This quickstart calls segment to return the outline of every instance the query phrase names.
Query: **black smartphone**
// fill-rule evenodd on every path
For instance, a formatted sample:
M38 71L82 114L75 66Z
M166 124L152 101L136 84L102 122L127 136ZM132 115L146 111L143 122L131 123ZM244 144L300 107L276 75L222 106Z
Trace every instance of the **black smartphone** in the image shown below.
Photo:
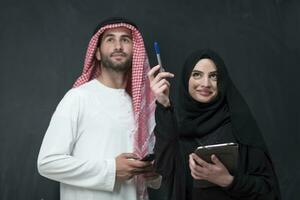
M147 154L146 156L139 160L142 161L153 161L155 158L155 154L151 153L152 154Z

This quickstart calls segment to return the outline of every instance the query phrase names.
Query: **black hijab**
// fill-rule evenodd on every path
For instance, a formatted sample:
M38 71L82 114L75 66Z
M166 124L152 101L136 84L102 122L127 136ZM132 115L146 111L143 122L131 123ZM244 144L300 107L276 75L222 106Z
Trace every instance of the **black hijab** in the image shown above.
M180 135L182 137L187 137L200 138L213 132L225 124L231 122L234 136L239 143L246 145L258 147L268 154L263 138L254 118L252 116L248 106L232 82L229 76L222 58L215 52L208 49L200 50L194 52L187 58L182 71L179 89L180 98L178 100L179 105L178 108L178 116ZM202 103L195 100L191 97L188 91L188 85L191 74L197 62L204 58L211 59L215 64L217 68L217 81L218 95L215 99L208 103Z

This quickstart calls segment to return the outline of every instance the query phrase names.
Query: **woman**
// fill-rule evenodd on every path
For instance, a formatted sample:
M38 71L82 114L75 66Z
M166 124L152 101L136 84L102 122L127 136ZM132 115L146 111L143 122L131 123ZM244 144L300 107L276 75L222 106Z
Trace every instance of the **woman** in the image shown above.
M159 66L152 68L148 75L151 84L151 88L157 100L156 117L156 143L155 150L157 171L162 175L165 182L170 189L169 198L178 200L211 199L215 200L224 199L257 199L270 200L280 199L280 193L276 176L273 168L271 159L259 129L249 110L247 105L233 84L227 73L223 60L213 51L207 49L194 52L188 57L184 65L180 82L178 106L176 112L179 120L176 119L172 105L169 98L169 83L166 79L174 76L168 72L162 72L154 77L155 72L159 70ZM239 153L238 168L231 174L214 154L211 158L212 163L206 162L193 153L198 146L228 142L235 142L239 144ZM207 180L216 186L205 188L194 187L194 180Z

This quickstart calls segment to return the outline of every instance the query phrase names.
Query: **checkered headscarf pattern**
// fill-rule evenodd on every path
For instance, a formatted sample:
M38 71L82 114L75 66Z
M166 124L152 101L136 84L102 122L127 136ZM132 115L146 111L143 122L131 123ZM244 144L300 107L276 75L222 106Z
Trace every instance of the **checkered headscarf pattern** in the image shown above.
M149 152L148 144L154 139L151 128L153 125L147 123L154 116L155 106L155 100L153 94L151 93L149 80L147 78L147 73L150 69L149 63L141 33L132 25L124 23L118 23L116 24L110 24L100 28L96 34L90 40L86 55L82 74L76 81L72 87L77 87L97 77L100 73L99 62L96 60L95 55L98 43L99 37L104 31L112 28L123 27L127 28L131 30L133 41L132 73L128 81L127 90L132 97L136 129L134 133L134 153L140 157L144 156ZM138 194L141 199L147 199L147 194L141 177L138 177L137 182L138 190Z

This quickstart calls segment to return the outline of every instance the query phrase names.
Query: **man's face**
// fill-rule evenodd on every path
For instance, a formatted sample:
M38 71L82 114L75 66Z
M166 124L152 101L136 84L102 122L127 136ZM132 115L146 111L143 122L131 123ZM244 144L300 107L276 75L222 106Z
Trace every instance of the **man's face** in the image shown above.
M103 67L113 70L117 72L126 72L130 69L132 64L133 46L132 35L130 30L126 28L122 27L118 27L120 28L115 28L107 30L103 33L100 47L97 50L96 56L98 60L100 60Z

